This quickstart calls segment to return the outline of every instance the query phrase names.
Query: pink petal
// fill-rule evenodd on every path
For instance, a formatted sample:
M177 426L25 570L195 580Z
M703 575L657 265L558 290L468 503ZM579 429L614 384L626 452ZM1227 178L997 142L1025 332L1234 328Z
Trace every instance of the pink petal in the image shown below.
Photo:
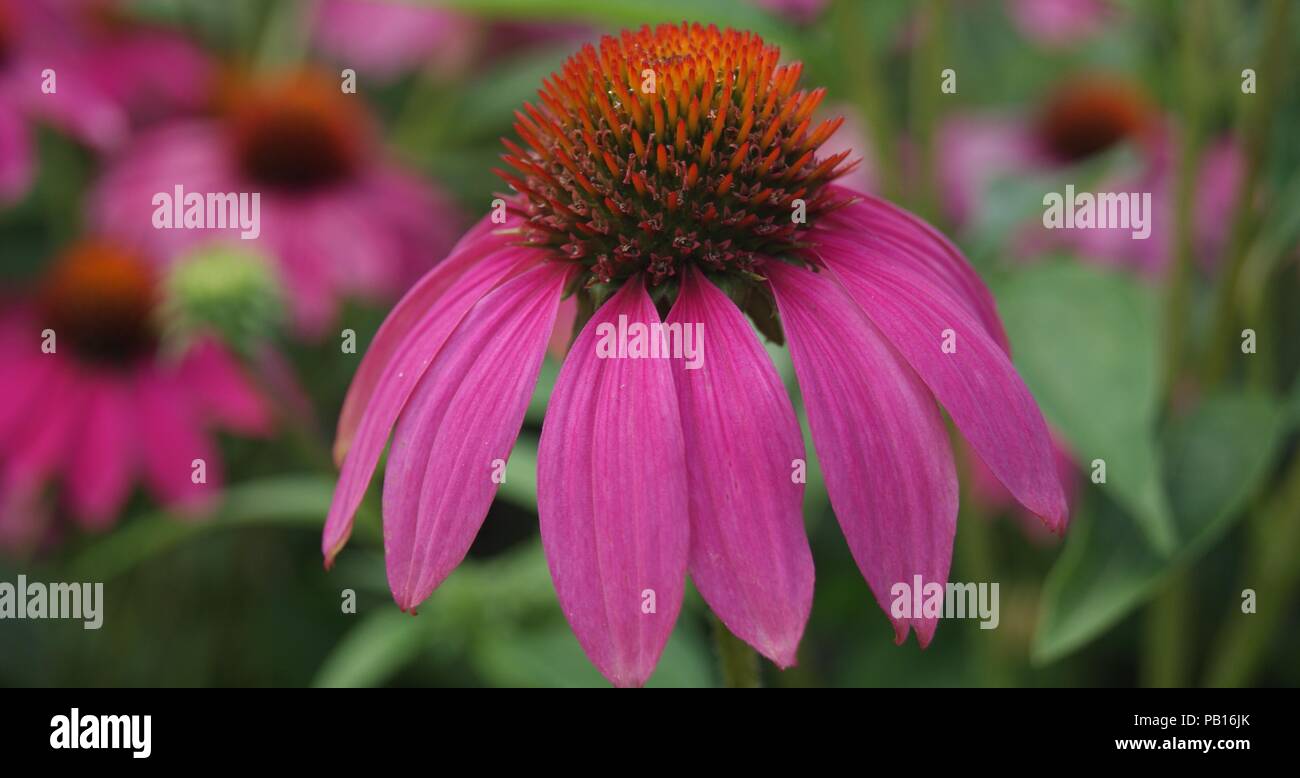
M313 33L317 45L343 64L380 79L388 79L402 71L430 63L442 70L458 67L469 60L479 35L476 20L444 9L407 3L379 2L372 0L323 0L317 10Z
M946 237L918 217L876 197L836 186L838 198L857 197L859 201L834 212L818 224L814 242L820 247L823 240L855 241L855 245L872 247L883 253L903 254L907 256L915 272L949 292L951 297L974 316L1001 347L1009 353L1010 347L992 296L967 260ZM855 254L842 260L858 261Z
M52 382L59 372L60 358L54 355L7 354L0 361L0 447L7 451L12 446L19 445L12 437L21 433L22 425L33 417L32 408L52 393ZM29 354L37 350L39 342L34 332L32 343L37 345L29 350Z
M442 298L409 331L386 362L357 427L353 446L346 457L323 533L322 550L328 567L351 533L354 514L364 496L391 430L408 399L429 365L470 308L503 280L542 260L544 254L538 250L509 247L488 254L453 283Z
M573 337L573 331L577 318L578 308L576 296L571 296L562 301L546 352L557 360L562 361L567 353L569 344Z
M134 415L145 480L158 500L169 507L188 513L197 513L209 507L221 481L221 460L212 442L201 430L191 400L178 385L176 378L149 368L137 376ZM195 483L195 462L202 459L206 478L203 482Z
M542 431L539 452L538 503L542 541L561 607L589 659L617 686L640 686L650 677L676 620L682 602L689 549L689 526L684 443L670 364L664 359L601 358L596 354L601 324L616 326L621 314L631 323L658 324L659 315L640 281L630 281L596 312L577 338L559 374Z
M22 414L16 419L4 449L3 474L0 480L0 492L33 490L51 476L75 444L84 414L84 404L88 391L78 370L57 356L46 355L51 364L47 382L21 406Z
M401 609L410 610L424 600L464 558L499 487L495 475L502 472L517 437L536 381L563 288L573 269L568 263L546 262L498 287L475 305L428 368L397 423L385 477L383 498L385 547L389 584Z
M844 290L828 275L772 261L765 268L774 289L832 506L858 565L880 605L890 616L898 643L906 639L910 623L923 647L931 640L938 621L908 610L896 617L891 609L895 584L913 585L915 575L941 586L947 581L958 507L958 486L946 428L930 393Z
M374 393L382 373L413 327L428 315L429 311L455 281L486 255L507 245L508 236L493 233L495 226L485 217L453 248L449 256L421 278L399 301L379 328L365 354L348 390L339 419L334 452L336 463L341 464L350 448L358 425Z
M200 407L216 422L244 435L263 436L269 433L273 423L271 409L265 399L255 388L243 368L224 348L211 340L194 345L181 365L183 380Z
M137 455L128 398L125 387L116 379L107 378L99 380L90 394L76 448L70 453L65 479L71 507L84 526L102 530L108 526L128 496Z
M682 290L666 321L696 327L705 348L699 352L700 368L687 370L688 359L672 359L686 449L691 527L690 575L703 597L729 630L783 668L794 665L798 644L811 609L814 577L812 558L802 519L803 482L793 478L795 460L805 461L802 435L785 387L746 318L726 295L692 268L684 278Z
M857 303L937 397L976 452L1021 504L1042 518L1056 532L1064 528L1068 512L1047 427L1039 409L1006 354L951 292L917 270L911 256L853 245L853 239L823 243L818 252ZM944 331L955 334L955 353L943 353Z

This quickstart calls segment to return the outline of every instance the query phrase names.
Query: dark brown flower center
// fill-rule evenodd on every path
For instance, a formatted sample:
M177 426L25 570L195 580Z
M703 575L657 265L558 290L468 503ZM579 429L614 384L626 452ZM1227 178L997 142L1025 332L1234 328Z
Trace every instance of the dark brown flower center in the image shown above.
M56 263L42 284L38 297L44 327L54 331L59 349L69 347L81 358L98 363L124 365L153 352L157 345L158 335L153 317L156 301L154 279L148 267L132 254L108 242L88 239L69 248Z
M1041 141L1050 154L1064 162L1075 162L1110 148L1123 141L1139 139L1150 126L1153 112L1146 97L1137 86L1121 79L1097 75L1075 78L1061 87L1046 103L1039 117L1038 132Z
M800 232L820 214L840 204L825 185L852 167L845 152L826 159L817 159L816 150L843 123L841 118L814 125L813 114L825 92L797 90L802 64L778 65L779 51L751 33L682 24L603 38L598 49L588 44L542 85L539 106L526 105L514 127L527 148L506 140L509 172L497 171L523 198L528 244L546 246L586 268L586 284L614 285L638 272L657 285L692 261L708 271L747 277L761 256L785 256L800 245Z
M231 121L237 158L244 173L259 186L293 192L304 192L327 187L348 179L360 165L365 131L365 119L356 103L335 84L313 74L301 74L262 85L246 85L236 96L231 107Z

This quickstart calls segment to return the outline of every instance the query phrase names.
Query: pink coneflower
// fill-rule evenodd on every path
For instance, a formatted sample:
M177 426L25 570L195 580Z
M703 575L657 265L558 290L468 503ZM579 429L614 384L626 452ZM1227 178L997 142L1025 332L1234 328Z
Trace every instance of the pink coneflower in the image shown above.
M961 225L979 218L978 207L989 184L999 176L1023 177L1065 170L1128 144L1139 160L1135 168L1105 176L1091 187L1097 191L1150 193L1152 198L1151 235L1145 240L1133 240L1127 230L1065 229L1046 232L1031 225L1015 237L1023 251L1033 254L1055 246L1072 250L1088 261L1123 266L1152 276L1162 272L1172 255L1175 169L1174 127L1137 83L1105 73L1082 73L1068 78L1048 93L1040 105L1024 116L1000 115L958 115L950 118L940 130L938 177L945 207L950 220ZM1195 226L1197 257L1205 267L1215 262L1226 240L1229 207L1235 197L1245 162L1238 146L1229 139L1220 139L1206 147L1196 183Z
M159 105L193 108L209 74L206 62L198 50L173 33L137 25L117 13L119 4L108 0L76 0L68 3L49 0L0 0L0 203L23 196L31 182L36 162L31 124L45 121L97 148L108 148L126 139L130 114L154 111Z
M403 72L427 66L442 70L455 70L462 67L472 58L480 25L470 17L446 9L420 4L387 0L320 0L314 7L311 27L316 46L335 60L381 80L391 78Z
M1115 14L1115 9L1105 0L1007 0L1006 5L1011 19L1022 34L1029 39L1049 48L1070 46L1096 35Z
M957 250L927 224L885 202L830 183L849 167L847 151L824 159L816 151L840 122L811 122L824 91L798 89L801 64L779 65L779 52L751 33L683 25L621 33L584 48L543 84L540 106L526 106L515 128L528 148L507 141L513 214L505 226L483 221L396 308L375 338L350 391L338 432L344 468L322 539L327 564L341 549L390 431L394 431L384 487L385 548L390 585L399 607L413 610L463 559L495 495L494 466L507 458L520 429L559 302L571 292L585 313L555 386L541 435L538 481L542 540L562 609L593 664L617 685L640 685L651 674L678 615L687 573L727 628L782 667L791 666L811 605L814 569L801 517L803 445L790 399L751 326L789 343L831 500L859 567L885 610L894 582L946 580L955 529L958 484L938 399L1008 490L1055 529L1064 527L1066 510L1044 419L1008 359L1005 338L988 292ZM700 370L683 360L610 356L606 340L614 330L661 326L702 326L704 349ZM925 645L937 621L919 617L893 623L898 642L914 627ZM654 92L643 91L647 68L657 74Z
M92 237L67 248L30 300L5 306L0 321L0 505L32 503L32 496L50 481L58 481L66 510L85 528L100 529L112 524L139 474L157 501L182 511L200 510L209 502L221 480L221 461L208 430L216 424L250 436L267 433L271 422L268 405L231 355L213 341L201 340L179 357L161 354L156 314L157 294L151 267L113 240Z
M110 168L92 195L92 215L99 226L125 231L151 255L170 261L190 247L223 234L237 241L241 229L154 229L154 195L173 192L178 185L187 193L260 193L260 227L257 248L275 260L301 332L317 336L333 321L340 298L350 295L385 299L399 295L452 243L456 210L442 194L386 161L359 96L342 93L339 81L312 72L259 76L230 86L219 118L174 121L138 138Z
M576 23L529 21L488 21L453 10L399 0L321 0L315 6L311 28L314 44L321 52L342 65L356 69L362 77L385 81L407 72L424 69L445 77L464 76L472 67L488 64L502 53L515 56L540 45L570 42L575 45L591 36L590 27Z

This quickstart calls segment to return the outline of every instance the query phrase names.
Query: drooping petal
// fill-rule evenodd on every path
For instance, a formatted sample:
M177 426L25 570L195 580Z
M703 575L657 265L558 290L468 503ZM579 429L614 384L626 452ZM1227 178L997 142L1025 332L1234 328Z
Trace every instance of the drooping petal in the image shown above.
M398 605L407 611L422 602L463 559L486 516L523 420L537 377L565 283L573 266L547 261L497 288L475 305L428 368L397 423L385 477L383 498L385 549L389 583Z
M561 606L586 654L607 679L619 686L639 686L652 674L681 608L689 548L689 525L683 437L671 369L666 359L602 357L597 347L615 340L622 316L627 331L659 323L659 316L640 280L630 280L600 308L579 334L560 372L543 425L539 451L538 504L543 545Z
M812 558L802 519L803 480L796 477L795 465L805 461L802 435L788 395L769 357L745 317L726 295L693 269L684 276L682 290L666 321L697 334L683 338L684 348L697 341L699 349L672 360L686 450L691 531L690 576L704 598L728 629L781 667L794 665L798 644L811 609L814 575Z
M537 250L510 247L488 254L449 287L446 293L402 339L380 374L380 378L358 424L353 445L345 459L323 534L322 549L328 567L349 536L355 511L363 498L391 430L416 385L440 349L471 307L504 279L540 261L545 255Z
M102 529L113 519L128 495L138 456L126 387L115 378L106 378L97 382L86 401L85 417L78 434L78 441L67 461L65 480L71 507L76 517L84 526L94 529Z
M838 199L857 197L858 201L837 210L818 222L815 241L819 254L823 245L839 241L854 241L856 245L873 247L882 252L901 253L907 255L915 271L951 293L952 298L973 314L1003 350L1009 352L1009 343L991 294L969 263L944 235L916 216L874 196L834 186Z
M770 261L765 269L776 296L831 503L855 559L879 603L891 617L899 644L906 638L909 624L916 629L921 646L928 645L938 621L908 609L893 611L894 586L914 587L915 578L942 586L947 582L958 506L958 487L947 431L930 392L832 276Z
M341 464L351 446L358 425L373 395L382 373L414 326L428 315L430 310L456 280L489 253L499 250L507 244L507 237L493 233L495 226L485 217L463 237L446 258L421 278L398 302L379 328L366 351L349 387L339 418L334 453L336 464Z
M1037 515L1054 531L1063 530L1069 512L1057 471L1049 432L1040 410L1006 354L951 293L914 269L909 257L862 247L854 248L823 246L819 253L856 302L936 396L977 453L1021 504ZM846 251L859 252L853 257L844 256Z
M180 370L186 385L202 410L214 421L243 435L264 435L270 432L272 424L272 412L267 401L254 387L244 370L231 354L213 341L204 341L195 345L186 356Z
M189 514L198 513L210 505L222 480L221 461L212 441L204 434L188 394L176 384L176 377L151 368L136 378L133 422L138 430L141 461L146 482L157 499L168 507Z

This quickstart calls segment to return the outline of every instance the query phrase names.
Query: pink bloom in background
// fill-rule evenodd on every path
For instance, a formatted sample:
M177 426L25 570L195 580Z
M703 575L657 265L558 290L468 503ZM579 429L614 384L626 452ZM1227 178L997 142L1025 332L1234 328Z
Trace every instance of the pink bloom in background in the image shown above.
M45 121L88 144L105 150L126 140L131 118L145 118L161 109L194 108L207 92L209 68L201 52L176 34L137 25L118 15L119 4L105 0L58 2L51 0L0 0L0 203L21 197L30 186L36 162L32 124Z
M470 61L477 42L479 23L457 12L426 4L385 0L321 0L316 5L313 33L316 46L334 60L384 81L405 72L427 66L440 70L459 70Z
M989 292L954 246L926 223L886 202L829 182L852 168L848 153L817 154L840 122L811 122L825 92L797 90L800 64L778 65L779 52L751 34L683 24L623 33L582 49L542 89L542 108L528 106L515 127L528 149L507 140L512 216L505 226L482 220L394 309L366 352L343 408L336 451L343 469L321 542L328 566L340 551L387 442L392 436L383 491L385 552L390 588L402 610L419 606L465 557L495 496L494 463L509 459L563 298L572 292L595 311L577 333L554 387L541 435L537 476L541 535L560 605L589 659L616 685L642 685L651 674L677 618L688 575L727 628L783 668L792 665L811 607L814 572L802 517L804 447L793 405L753 328L787 338L834 511L859 567L902 643L911 629L928 645L938 624L933 615L889 612L895 582L946 582L955 530L958 488L949 436L936 400L1011 494L1058 533L1066 526L1067 508L1046 423L1008 357L1007 342ZM699 333L700 360L656 358L619 339L665 326ZM639 73L651 62L662 68L657 94L639 93ZM805 200L807 225L790 218L796 199ZM958 349L943 349L944 331L954 332Z
M221 236L238 241L242 229L159 229L154 227L155 195L182 187L184 193L260 193L260 233L252 245L272 258L291 302L299 332L318 337L334 320L342 298L390 299L398 296L451 245L459 215L449 199L417 176L410 175L388 161L358 98L341 93L337 81L310 72L251 81L231 91L231 100L219 118L182 120L164 124L137 139L110 167L91 195L91 215L96 224L125 234L149 254L169 263L194 245Z
M1007 9L1013 22L1025 37L1045 47L1063 47L1077 43L1095 35L1104 27L1115 11L1106 0L1006 0Z
M939 130L937 176L945 210L951 221L962 226L978 220L990 186L999 178L1019 178L1064 172L1128 143L1138 157L1138 168L1108 174L1092 184L1072 180L1078 191L1151 193L1151 236L1138 241L1125 229L1043 229L1037 216L1010 238L1021 254L1035 255L1056 248L1073 251L1088 261L1125 267L1152 277L1161 274L1171 258L1174 227L1175 129L1134 84L1106 75L1088 74L1071 78L1058 87L1032 117L1009 115L956 115L947 119ZM1244 164L1239 146L1226 136L1209 145L1203 152L1196 190L1196 249L1198 261L1208 270L1220 258Z
M825 9L828 4L828 0L750 0L753 4L779 15L791 21L801 24L809 24L816 20Z
M201 341L177 358L160 353L156 319L156 293L151 269L115 242L95 238L76 244L61 257L30 301L8 304L0 315L0 499L8 514L3 521L13 532L16 511L29 511L39 504L39 492L51 482L60 485L61 505L84 529L105 529L114 522L138 476L161 504L180 511L195 512L209 505L221 483L221 459L209 431L218 425L244 435L266 435L272 424L269 406L233 357L213 341ZM206 483L195 483L193 462L199 458L205 462Z
M467 77L466 70L499 52L508 52L512 56L542 44L566 42L576 43L590 36L590 29L582 24L555 22L532 22L486 21L455 11L402 0L321 0L317 3L313 26L313 43L324 54L341 64L357 69L363 75L385 82L407 72L426 68L443 75Z

